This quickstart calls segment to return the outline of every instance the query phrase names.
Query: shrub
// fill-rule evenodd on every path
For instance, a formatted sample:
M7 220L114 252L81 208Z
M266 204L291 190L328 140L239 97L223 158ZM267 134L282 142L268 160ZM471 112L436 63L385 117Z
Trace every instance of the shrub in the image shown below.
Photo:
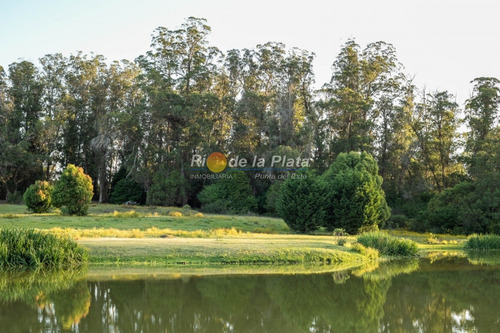
M451 188L446 189L437 195L429 202L426 214L429 229L434 232L452 233L461 234L484 233L500 233L500 188L500 174L490 174L484 176L484 178L472 183L466 182L460 183Z
M266 192L265 197L265 203L264 207L267 213L274 216L278 214L277 209L279 199L280 195L280 188L283 183L279 181L271 185Z
M136 218L142 216L134 210L132 210L125 212L119 212L115 210L112 215L113 217L124 218Z
M121 179L113 186L111 196L109 202L116 204L122 204L129 201L144 204L146 194L142 186L136 182L130 179Z
M404 228L409 226L408 218L404 215L396 214L392 214L388 220L386 224L387 229L388 228Z
M337 228L333 230L333 235L336 236L349 236L349 234L343 229L341 228Z
M290 178L281 185L280 191L280 195L277 206L279 214L291 230L302 233L310 232L315 230L321 225L323 220L322 199L321 191L314 175L310 173L300 173L301 177L294 179Z
M476 235L470 237L465 244L465 249L470 250L480 250L484 251L493 250L500 250L500 236L496 235Z
M215 213L224 213L245 214L252 211L256 211L257 207L257 200L253 195L249 180L246 174L242 171L228 171L228 177L220 179L214 184L205 186L202 191L198 194L198 198L201 203L201 209L206 212Z
M21 268L25 267L36 268L66 268L79 266L83 264L87 261L87 252L75 242L67 238L61 238L51 234L45 233L31 229L2 229L0 232L0 268Z
M359 243L355 243L351 246L354 251L359 253L365 256L370 259L377 259L379 256L379 252L378 250L371 247L366 247Z
M59 180L56 184L53 191L53 203L55 207L62 207L61 209L64 214L71 215L87 215L88 209L90 205L93 194L93 186L91 177L85 174L81 167L77 167L70 163L63 172Z
M14 192L8 192L6 196L6 202L10 204L22 204L23 202L23 195L20 193L16 191Z
M168 213L169 216L177 217L181 217L184 215L180 212L176 211L173 211Z
M161 170L156 172L153 178L153 182L148 192L147 202L149 205L168 206L178 206L182 205L186 197L186 179L176 170L169 172Z
M324 226L330 231L340 227L350 234L355 234L361 231L376 230L379 224L383 223L390 217L390 210L385 199L385 194L382 188L382 178L378 174L378 165L371 155L364 153L351 152L347 154L341 153L327 171L320 177L320 183L325 194L324 207Z
M35 213L44 213L48 211L51 207L52 201L51 197L52 193L52 186L48 182L44 181L36 181L35 184L30 185L23 195L24 201L27 206L29 210Z
M372 233L367 233L360 235L357 239L358 242L366 247L371 247L379 250L381 254L391 256L414 256L417 254L418 250L416 243L408 239L403 239L397 238L383 233L377 232Z

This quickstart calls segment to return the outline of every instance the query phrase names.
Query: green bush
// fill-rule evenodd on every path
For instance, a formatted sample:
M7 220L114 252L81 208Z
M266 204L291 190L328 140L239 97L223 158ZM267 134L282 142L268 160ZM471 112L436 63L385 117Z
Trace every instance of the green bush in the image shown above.
M257 200L253 195L249 180L246 174L242 171L237 170L228 172L227 177L219 180L214 184L205 186L202 191L198 194L198 198L201 204L201 210L205 212L214 213L225 213L244 214L256 211L257 207Z
M148 205L169 206L181 206L187 197L186 192L186 179L176 170L169 172L161 170L154 175L152 184L148 192L147 201Z
M354 243L352 246L352 250L365 256L370 259L372 259L374 260L379 258L379 252L377 249L370 247L366 247L363 245L359 243Z
M409 220L405 215L396 214L392 214L386 223L385 227L390 229L395 228L404 228L409 226L410 225Z
M482 176L485 177L472 183L468 182L460 183L451 188L446 189L437 195L429 202L426 216L429 230L433 232L462 234L483 233L483 234L490 233L500 234L500 174L490 174Z
M299 173L300 176L295 179L290 178L281 185L280 192L280 196L277 205L278 213L284 220L291 230L302 233L310 232L315 230L321 225L323 220L322 199L321 188L318 186L317 177L310 173Z
M20 193L16 191L14 192L8 192L6 195L6 202L10 204L22 204L23 202L23 195Z
M52 199L51 197L53 188L48 182L44 181L36 181L35 184L30 185L23 195L24 201L29 210L35 213L44 213L48 211L51 207L52 203Z
M390 210L385 199L385 194L382 188L382 178L378 174L378 165L371 155L364 153L351 152L347 153L341 153L327 171L320 177L320 183L324 190L325 198L323 207L325 219L323 225L330 231L340 227L350 234L355 234L363 231L378 230L378 225L385 222L390 217Z
M402 239L391 236L384 233L378 232L374 232L370 233L366 233L361 235L356 240L365 247L369 247L377 249L381 254L391 256L415 256L418 251L417 244L411 240L407 239Z
M93 186L91 177L85 174L81 167L77 167L70 163L63 172L59 180L56 184L53 191L53 203L55 207L62 207L61 209L64 214L71 215L87 215L88 210L93 196Z
M500 236L496 235L476 235L470 237L465 244L465 250L480 250L484 251L493 250L500 250Z
M337 241L337 245L342 246L343 246L347 243L347 239L343 238L338 238Z
M85 250L72 240L65 238L61 238L54 235L30 229L2 229L0 232L0 268L46 268L55 269L75 267L82 265L87 261L87 254Z
M129 201L138 202L136 203L144 204L146 194L142 186L136 182L130 179L121 179L113 186L111 196L109 202L116 204L122 204Z
M271 185L267 190L265 196L265 202L264 206L265 210L269 215L276 216L278 213L277 208L280 195L280 189L283 182L279 181Z

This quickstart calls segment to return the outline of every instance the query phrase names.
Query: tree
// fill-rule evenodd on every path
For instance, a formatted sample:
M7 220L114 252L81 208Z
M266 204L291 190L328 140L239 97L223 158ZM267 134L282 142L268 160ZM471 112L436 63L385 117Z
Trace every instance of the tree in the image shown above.
M53 202L55 207L61 207L62 213L69 215L87 215L88 210L93 196L93 186L91 177L84 173L83 168L77 167L70 163L64 170L58 182L55 184L53 192Z
M291 230L296 232L303 233L311 232L317 229L323 224L324 214L324 208L322 200L322 190L318 183L317 178L313 173L297 173L283 183L280 188L280 195L277 204L277 210L280 217L282 217Z
M327 120L326 136L329 153L329 160L332 161L339 153L353 151L364 151L373 152L375 138L376 126L379 117L380 105L379 100L385 97L385 93L389 86L394 84L397 77L401 76L394 48L390 43L378 42L367 45L363 51L354 40L349 40L342 48L333 65L333 74L330 82L322 87L323 98L319 101L318 106Z
M354 234L361 231L377 229L379 225L387 220L390 215L390 210L385 199L385 194L382 188L382 178L378 174L378 165L371 155L364 153L350 152L352 153L341 153L327 171L322 175L321 180L325 195L323 208L325 216L324 225L330 231L340 227L350 234Z
M41 98L43 87L39 79L37 68L31 62L24 61L9 65L8 85L1 69L0 71L0 115L2 126L0 136L0 180L5 186L8 194L14 194L23 193L28 186L43 177L43 169L41 158L43 139L40 133Z
M452 101L453 96L445 91L431 94L423 94L423 100L417 104L412 122L412 129L418 140L418 148L417 152L419 161L425 170L425 178L431 186L431 189L439 192L450 186L449 181L449 176L454 172L459 172L459 166L454 159L458 145L457 144L457 121L456 117L458 105Z
M135 202L141 204L145 203L146 194L144 190L141 185L134 181L130 179L120 179L113 187L109 201L111 203L118 204L122 204L129 201Z
M242 214L257 210L257 201L253 195L249 180L246 174L242 171L232 171L227 173L227 177L219 179L215 184L205 186L202 191L198 194L198 198L202 205L201 210L214 213L227 213Z
M445 190L434 197L429 203L427 211L427 220L429 225L429 229L436 232L461 234L482 233L493 233L500 234L500 185L500 174L490 174L475 182L466 182L460 183L453 187Z
M30 185L23 195L24 202L30 211L37 213L43 213L48 212L52 205L52 199L51 197L53 188L49 182L43 181L36 181L35 184Z
M466 150L465 153L466 161L469 167L469 171L473 177L479 177L483 171L480 167L476 166L476 157L481 150L483 145L487 143L487 137L490 131L494 128L499 116L500 104L500 80L490 77L479 77L470 82L475 84L471 98L466 101L466 118L469 128L469 132L467 136Z
M168 173L164 170L160 170L154 175L152 184L148 192L147 202L149 205L172 206L181 206L185 204L184 199L186 197L185 190L186 185L185 180L178 171L174 170Z

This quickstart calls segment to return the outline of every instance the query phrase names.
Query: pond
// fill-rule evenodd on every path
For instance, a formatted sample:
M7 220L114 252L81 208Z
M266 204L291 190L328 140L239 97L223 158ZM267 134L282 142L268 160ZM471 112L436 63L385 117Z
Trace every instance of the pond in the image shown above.
M471 332L497 332L500 325L500 266L471 264L466 258L445 258L433 261L426 259L375 264L351 270L317 274L217 275L172 275L83 277L77 273L51 274L0 274L0 332L19 332L231 332Z

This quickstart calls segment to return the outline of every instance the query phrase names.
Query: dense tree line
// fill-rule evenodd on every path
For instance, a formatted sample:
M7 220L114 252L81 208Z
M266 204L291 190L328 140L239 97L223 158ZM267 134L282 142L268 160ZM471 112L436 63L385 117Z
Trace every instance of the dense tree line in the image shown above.
M224 152L229 156L261 156L284 155L311 159L311 168L322 173L330 167L340 153L353 151L368 152L377 160L388 202L396 213L408 216L412 224L444 230L450 228L434 224L425 207L433 196L464 182L472 184L477 197L469 210L487 210L491 219L499 220L498 179L500 160L498 116L500 99L499 80L487 76L472 80L473 93L464 105L458 105L453 95L446 91L429 92L415 87L399 61L393 46L384 42L375 42L363 47L351 40L344 44L334 62L331 80L314 90L313 53L271 42L248 49L222 51L208 43L207 37L211 30L204 19L188 18L178 30L161 27L153 31L150 51L134 60L109 62L101 55L79 53L68 56L53 54L41 58L38 64L20 60L0 70L0 197L16 201L35 180L54 180L67 164L80 165L93 180L94 199L104 203L112 199L112 186L122 182L120 187L125 190L133 185L144 193L136 197L147 204L184 205L200 206L199 193L212 180L191 180L191 154L208 154L214 151ZM250 194L256 198L250 205L257 213L273 212L279 181L255 179L249 170ZM485 185L493 202L482 203ZM115 201L124 198L116 193Z

